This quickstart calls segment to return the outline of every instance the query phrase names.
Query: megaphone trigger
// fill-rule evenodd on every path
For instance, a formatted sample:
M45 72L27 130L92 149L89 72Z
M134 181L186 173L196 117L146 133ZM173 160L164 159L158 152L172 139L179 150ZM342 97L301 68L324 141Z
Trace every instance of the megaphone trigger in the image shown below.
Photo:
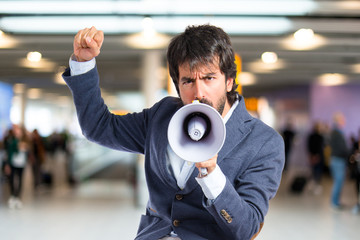
M208 173L206 168L200 168L200 175L203 177L207 175Z

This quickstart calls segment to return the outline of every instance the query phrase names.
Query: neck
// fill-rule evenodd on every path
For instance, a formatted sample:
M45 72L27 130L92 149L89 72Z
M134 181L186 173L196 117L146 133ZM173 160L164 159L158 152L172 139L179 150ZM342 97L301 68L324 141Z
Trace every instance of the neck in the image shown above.
M223 119L229 111L231 107L231 106L228 101L227 99L226 101L222 115Z

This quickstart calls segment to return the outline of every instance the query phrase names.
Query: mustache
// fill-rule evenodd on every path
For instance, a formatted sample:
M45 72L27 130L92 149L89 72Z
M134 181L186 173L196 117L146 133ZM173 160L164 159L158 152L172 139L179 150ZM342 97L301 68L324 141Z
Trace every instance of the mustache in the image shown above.
M214 106L214 104L212 102L205 98L201 98L203 99L194 99L197 100L201 103L206 104L216 109L220 114L221 116L224 110L225 103L225 99L221 99L223 100L218 106Z
M197 100L201 103L207 104L208 105L212 107L214 107L211 101L210 101L205 98L201 98L203 99L194 99Z

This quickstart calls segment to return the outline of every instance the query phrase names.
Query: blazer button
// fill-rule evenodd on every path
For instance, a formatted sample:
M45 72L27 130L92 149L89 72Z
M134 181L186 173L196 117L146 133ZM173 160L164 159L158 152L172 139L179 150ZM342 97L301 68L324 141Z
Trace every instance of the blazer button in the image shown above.
M178 220L174 220L173 223L174 226L177 227L180 225L180 221Z
M227 223L231 223L232 222L232 218L231 217L227 212L226 210L222 209L220 212L220 213L224 218L227 222Z
M183 199L183 195L179 194L175 194L177 195L175 196L178 201L179 199L179 201Z

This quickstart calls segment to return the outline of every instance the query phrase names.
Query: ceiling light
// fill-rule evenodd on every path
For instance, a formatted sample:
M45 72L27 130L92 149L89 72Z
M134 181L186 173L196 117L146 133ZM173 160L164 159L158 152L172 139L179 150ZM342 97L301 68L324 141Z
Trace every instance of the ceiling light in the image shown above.
M302 28L295 32L293 36L294 36L295 40L302 42L305 41L311 41L314 37L314 31L312 29L308 29Z
M249 72L241 72L238 76L240 85L242 86L246 86L253 85L257 82L256 81L255 75Z
M320 77L319 75L318 82L319 84L325 86L331 86L342 85L346 83L347 81L346 76L342 74L336 73L328 73L324 74L323 73Z
M276 60L278 61L274 63L265 63L261 60L260 59L257 61L251 62L247 64L247 69L249 72L256 73L271 73L279 69L282 69L286 67L286 66L285 62L280 59Z
M31 62L39 62L41 60L42 56L42 54L36 51L32 52L29 52L27 55L27 60Z
M360 2L358 0L356 1L352 0L348 1L344 1L345 0L341 1L335 1L331 3L336 6L334 9L338 10L342 11L340 10L352 11L357 14L360 9ZM321 5L318 7L322 7L321 4L322 4L320 1L319 5Z
M296 50L301 51L306 50L310 50L321 47L322 46L326 44L327 40L323 36L316 34L314 34L311 40L297 40L301 38L300 36L298 39L295 39L295 36L290 36L282 41L282 46L290 50Z
M143 33L146 38L150 38L155 36L156 32L154 29L153 25L153 21L152 18L149 17L145 17L142 22L143 32Z
M22 58L24 59L20 59L18 63L20 67L30 68L33 70L31 71L40 72L54 72L56 69L56 63L45 58L41 58L41 60L37 62L35 61L30 61L26 58Z
M154 24L152 18L148 17L145 17L142 21L142 30L140 33L136 33L126 37L125 39L125 43L129 46L134 48L145 49L152 49L163 48L167 46L170 40L170 37L166 36L167 35L157 33L155 29L154 28Z
M40 98L42 93L41 89L37 88L32 88L28 89L27 93L27 97L30 99L36 99Z
M268 64L272 64L277 62L278 58L277 54L274 52L264 52L261 56L261 58L263 62Z
M3 48L14 48L18 45L18 41L16 40L12 37L0 30L0 49Z
M133 48L146 49L154 49L163 48L167 46L169 41L170 41L170 37L167 36L163 34L161 34L154 32L154 36L150 37L143 32L138 33L130 35L125 38L125 43L129 46Z
M26 87L26 85L24 84L16 83L18 84L14 84L13 87L13 92L16 94L22 94L24 91Z
M127 37L126 37L125 41L130 47L144 49L151 49L162 48L167 46L170 39L169 37L163 34L158 34L154 28L154 24L153 19L149 17L145 17L142 21L142 28L143 30L139 33L133 34Z
M352 72L355 73L359 73L360 75L360 62L359 64L355 64L351 66Z

